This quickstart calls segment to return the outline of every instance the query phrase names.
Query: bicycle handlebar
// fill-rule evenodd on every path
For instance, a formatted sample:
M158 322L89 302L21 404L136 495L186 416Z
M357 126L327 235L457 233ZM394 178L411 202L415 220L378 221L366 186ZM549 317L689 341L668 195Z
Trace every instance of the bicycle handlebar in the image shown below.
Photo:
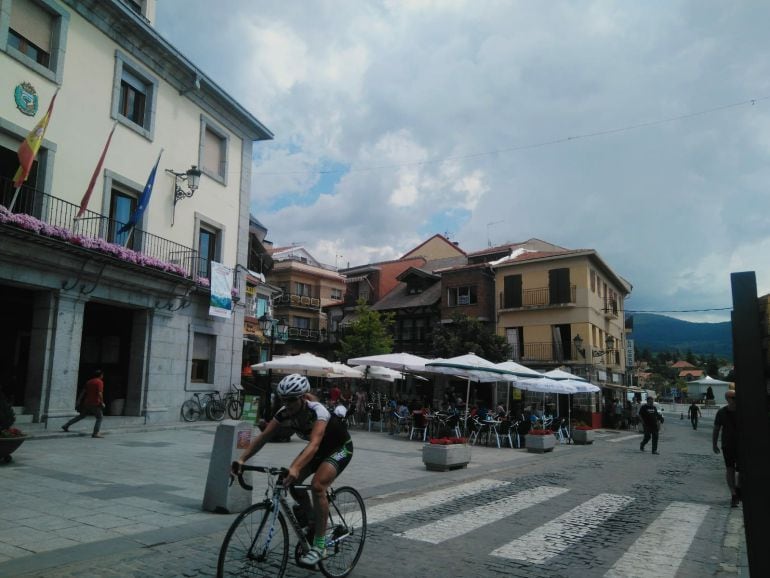
M252 491L253 487L245 482L243 476L243 472L248 471L254 471L275 475L282 477L288 474L288 469L281 467L263 466L241 465L239 462L233 461L231 465L231 473L238 471L237 477L239 485L244 489L248 491ZM231 486L234 481L234 476L231 476L229 485Z

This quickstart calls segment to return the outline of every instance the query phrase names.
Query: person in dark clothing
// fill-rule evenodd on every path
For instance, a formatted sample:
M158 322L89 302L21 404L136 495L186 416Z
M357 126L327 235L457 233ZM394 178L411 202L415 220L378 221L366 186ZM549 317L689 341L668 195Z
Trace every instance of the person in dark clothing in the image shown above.
M698 420L701 415L701 412L694 400L688 410L688 415L691 421L692 426L694 430L697 430Z
M644 429L644 436L640 446L640 451L645 451L645 445L652 439L652 453L657 455L659 424L663 422L663 418L658 411L654 404L654 397L648 395L647 403L641 406L639 412L639 416Z
M719 454L718 440L721 429L721 436L722 452L726 469L726 481L731 493L731 507L737 507L740 500L740 490L737 457L738 449L736 399L734 390L728 390L725 394L727 405L721 408L716 414L712 436L713 452Z

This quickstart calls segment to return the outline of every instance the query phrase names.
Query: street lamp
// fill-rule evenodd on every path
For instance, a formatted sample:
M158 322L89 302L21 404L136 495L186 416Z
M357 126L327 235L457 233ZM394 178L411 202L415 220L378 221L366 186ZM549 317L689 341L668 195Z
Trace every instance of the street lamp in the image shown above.
M585 348L584 350L583 345L583 341L582 337L577 333L573 340L576 351L582 355L584 359L584 371L589 382L591 381L591 378L588 365Z
M283 320L276 320L265 314L258 319L263 335L270 337L267 362L272 360L273 356L276 334L283 335L289 328ZM270 410L270 391L272 383L272 371L268 369L267 384L265 388L265 399L263 403L263 418L268 419Z

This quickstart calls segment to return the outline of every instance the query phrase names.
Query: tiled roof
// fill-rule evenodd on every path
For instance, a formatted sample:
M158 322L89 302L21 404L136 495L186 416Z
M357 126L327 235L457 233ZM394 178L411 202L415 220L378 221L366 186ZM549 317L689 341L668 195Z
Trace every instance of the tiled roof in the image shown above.
M395 288L370 308L377 311L401 309L411 307L419 307L431 305L440 301L441 295L441 282L436 282L424 291L420 293L412 294L407 294L407 284L402 282L398 284Z

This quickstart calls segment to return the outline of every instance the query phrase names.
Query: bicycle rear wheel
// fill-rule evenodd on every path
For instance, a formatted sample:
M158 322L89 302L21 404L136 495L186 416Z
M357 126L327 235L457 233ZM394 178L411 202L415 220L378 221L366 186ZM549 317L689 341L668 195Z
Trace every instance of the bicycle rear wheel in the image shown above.
M241 418L243 410L243 402L238 399L230 399L227 404L227 412L230 418L237 420Z
M275 526L272 525L274 512L271 506L264 504L257 504L246 510L238 516L230 527L221 546L217 566L217 577L236 576L250 576L279 577L284 574L289 556L289 539L287 527L283 514L278 512ZM275 531L270 532L271 526Z
M208 419L216 421L220 421L224 418L225 414L225 410L224 403L218 400L211 400L206 406L206 414Z
M200 406L196 401L192 400L187 400L182 404L181 411L181 415L184 421L191 422L196 421L200 418L201 414L201 410Z
M329 501L329 518L326 531L327 549L327 558L318 563L320 570L327 578L341 578L348 575L354 568L358 561L363 549L367 531L365 506L363 500L358 492L351 487L343 487L334 491Z

